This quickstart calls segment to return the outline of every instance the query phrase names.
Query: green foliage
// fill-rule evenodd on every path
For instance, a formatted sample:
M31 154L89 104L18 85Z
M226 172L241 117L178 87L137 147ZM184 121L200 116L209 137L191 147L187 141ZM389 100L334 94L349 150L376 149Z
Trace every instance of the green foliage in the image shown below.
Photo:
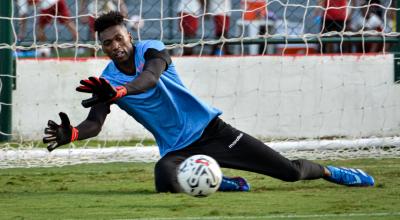
M119 219L152 218L187 219L192 216L202 219L241 219L241 217L249 219L389 219L400 219L400 213L400 171L400 159L366 159L362 160L336 161L324 161L320 163L360 168L364 169L375 177L377 186L366 188L347 187L333 184L323 180L307 181L302 181L294 183L286 183L263 175L240 171L224 169L225 175L241 175L247 178L252 186L251 192L239 192L226 193L218 192L206 198L196 198L183 194L155 193L153 179L153 163L129 163L91 164L50 168L0 169L0 219Z

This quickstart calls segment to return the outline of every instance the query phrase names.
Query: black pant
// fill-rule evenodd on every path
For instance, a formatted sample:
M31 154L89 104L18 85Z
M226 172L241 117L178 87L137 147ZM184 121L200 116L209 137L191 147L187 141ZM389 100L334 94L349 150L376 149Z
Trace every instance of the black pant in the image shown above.
M249 135L234 128L217 117L211 121L200 138L192 144L183 149L171 152L164 156L156 163L155 170L155 184L157 192L180 192L180 188L176 176L176 171L180 163L187 158L193 155L200 154L211 156L218 162L221 167L230 168L254 172L267 175L285 181L291 181L317 179L323 177L324 169L321 165L303 159L297 160L289 160L260 141Z

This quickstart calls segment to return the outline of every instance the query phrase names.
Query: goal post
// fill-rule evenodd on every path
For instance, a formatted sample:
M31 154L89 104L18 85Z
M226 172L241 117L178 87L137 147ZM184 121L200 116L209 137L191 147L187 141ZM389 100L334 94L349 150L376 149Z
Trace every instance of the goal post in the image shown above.
M6 141L11 140L12 126L12 75L13 63L12 50L6 46L13 45L12 39L12 35L13 31L11 26L12 6L12 0L6 0L2 1L0 9L0 46L4 45L7 47L0 48L0 141Z
M400 83L400 38L397 38L397 42L395 44L393 52L394 52L394 80L396 83ZM396 10L396 30L400 30L400 10ZM400 5L400 0L394 0L396 1L396 5Z

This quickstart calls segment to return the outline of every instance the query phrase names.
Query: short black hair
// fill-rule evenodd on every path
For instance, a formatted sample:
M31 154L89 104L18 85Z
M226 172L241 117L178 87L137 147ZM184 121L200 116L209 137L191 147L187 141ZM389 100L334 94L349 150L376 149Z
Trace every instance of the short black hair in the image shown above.
M103 14L95 20L94 25L94 30L99 34L106 29L112 26L119 25L125 26L124 19L124 17L120 12L116 11L110 11L110 12Z

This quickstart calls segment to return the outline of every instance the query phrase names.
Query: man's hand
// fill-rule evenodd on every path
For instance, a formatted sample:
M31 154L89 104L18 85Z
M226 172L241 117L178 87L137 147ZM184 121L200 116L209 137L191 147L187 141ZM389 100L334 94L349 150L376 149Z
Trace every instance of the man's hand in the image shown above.
M86 108L91 107L99 103L103 102L107 103L112 102L126 95L128 90L123 86L119 86L115 88L104 78L90 77L87 79L80 81L80 86L75 89L80 92L91 93L93 94L93 97L82 101L82 105Z
M47 143L48 145L47 149L50 152L60 146L63 145L67 144L78 139L78 130L70 125L70 121L68 117L65 113L61 112L60 111L59 115L61 119L61 124L59 125L53 121L51 120L48 121L48 127L45 128L44 132L46 136L43 139L43 143Z

